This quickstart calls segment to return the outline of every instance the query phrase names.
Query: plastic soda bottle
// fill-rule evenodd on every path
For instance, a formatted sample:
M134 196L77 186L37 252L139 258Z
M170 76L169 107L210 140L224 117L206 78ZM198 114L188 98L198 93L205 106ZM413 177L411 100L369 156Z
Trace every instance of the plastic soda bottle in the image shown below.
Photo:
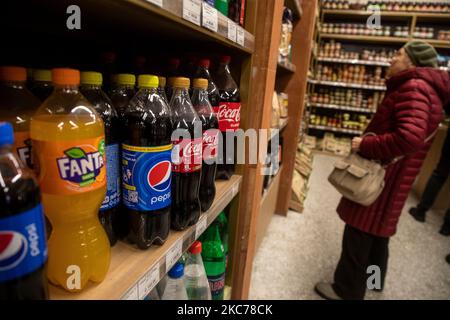
M168 273L168 277L164 291L162 295L161 300L188 300L186 289L184 283L184 266L181 262L177 262Z
M119 140L119 119L115 109L112 106L111 101L101 88L103 79L101 73L95 72L81 72L81 84L80 91L88 100L103 120L105 127L105 142L106 162L107 190L105 198L100 208L99 214L99 218L108 236L111 246L117 242L120 226L119 215L119 206L121 198L120 177L121 176Z
M51 76L51 71L46 69L34 69L32 72L32 82L30 90L33 94L43 102L47 98L50 96L53 91L53 88Z
M46 276L47 248L43 215L38 184L32 172L20 162L11 149L14 142L14 135L12 125L6 122L0 122L0 300L37 299L48 299L48 288Z
M131 74L115 74L114 77L113 86L110 92L110 96L113 106L121 119L124 116L126 108L128 107L129 102L135 94L135 87L136 79L135 75Z
M79 93L80 74L78 70L60 68L52 70L52 77L55 88L54 92L41 106L31 120L31 136L36 157L44 210L54 228L48 242L49 253L48 268L48 277L51 282L70 291L78 291L84 288L89 280L99 282L103 280L109 267L110 259L110 248L108 238L98 219L98 212L106 193L105 145L104 125L101 118L86 99Z
M201 255L202 251L202 245L200 241L195 241L190 248L188 253L186 262L185 267L185 282L187 293L189 300L211 300L211 291L210 291L208 279L206 275L205 269Z
M203 249L202 254L203 261L211 290L212 300L223 300L224 296L226 261L225 252L221 241L220 232L220 225L215 221L205 232L202 237L202 245Z
M0 67L0 121L8 121L13 125L15 138L15 143L12 150L17 153L19 159L30 168L32 168L31 147L30 132L29 134L30 119L41 103L26 87L27 73L25 68L13 66Z

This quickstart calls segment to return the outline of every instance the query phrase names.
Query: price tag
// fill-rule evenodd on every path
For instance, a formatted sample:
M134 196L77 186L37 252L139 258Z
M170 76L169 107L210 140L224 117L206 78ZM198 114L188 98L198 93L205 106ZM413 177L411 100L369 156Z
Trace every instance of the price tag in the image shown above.
M162 7L163 7L163 0L146 0L149 2L157 6Z
M139 299L142 300L146 297L158 282L160 278L159 269L159 264L150 269L138 282L138 287Z
M245 42L245 33L243 28L239 27L237 27L237 43L242 46L244 46Z
M136 285L135 285L124 294L121 299L124 300L139 300L138 290L138 286Z
M178 260L181 257L182 253L182 239L180 239L176 244L172 246L172 247L169 251L166 256L166 271L167 273Z
M196 239L198 239L202 233L206 230L207 224L207 216L205 215L204 217L200 219L196 225L195 238Z
M201 0L183 0L183 18L195 24L200 26L201 20L201 11L202 7L201 4Z
M237 27L235 23L232 20L228 19L228 39L234 42L236 42Z
M202 7L202 26L215 32L219 31L218 30L218 16L217 9L216 9L209 5L205 2L203 2Z

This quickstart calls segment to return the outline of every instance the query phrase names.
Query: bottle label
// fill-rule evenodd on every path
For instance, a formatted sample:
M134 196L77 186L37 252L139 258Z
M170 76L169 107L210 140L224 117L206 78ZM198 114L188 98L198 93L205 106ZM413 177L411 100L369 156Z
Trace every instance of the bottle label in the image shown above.
M225 278L225 273L222 273L222 274L214 276L208 276L208 279L210 287L211 292L212 300L223 300L224 296Z
M221 132L230 131L235 131L239 129L240 123L240 116L241 102L220 102L219 106L212 108L217 115L219 123L219 128Z
M100 210L102 211L110 209L116 207L120 202L120 169L119 148L118 144L106 145L106 167L107 185L107 189L105 198L101 206Z
M216 129L210 129L203 132L203 160L213 160L217 158L218 152L218 147L219 135L220 131Z
M32 168L32 163L31 150L32 146L29 131L19 132L21 131L15 131L14 135L15 139L15 144L14 142L13 150L15 150L18 156L22 163L30 168Z
M24 276L40 268L47 260L47 248L42 205L39 204L34 208L16 215L0 218L0 282L4 282Z
M106 182L105 153L105 147L104 136L90 139L63 141L33 141L36 152L39 158L39 177L41 189L44 193L59 195L70 195L93 191L99 188L105 187Z
M182 173L188 173L196 171L201 169L202 161L202 138L197 138L193 139L180 139L173 142L174 147L172 153L173 172Z
M171 159L172 144L168 145L156 147L139 147L122 144L122 170L123 192L123 200L126 207L133 210L144 211L156 210L165 208L171 205L171 174L172 170Z

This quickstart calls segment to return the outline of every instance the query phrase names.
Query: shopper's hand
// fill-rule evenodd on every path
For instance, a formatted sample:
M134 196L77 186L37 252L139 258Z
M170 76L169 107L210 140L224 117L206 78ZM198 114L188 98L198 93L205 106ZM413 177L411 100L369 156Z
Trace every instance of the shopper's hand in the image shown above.
M357 151L359 150L361 142L362 142L362 138L358 137L356 137L352 139L352 150Z

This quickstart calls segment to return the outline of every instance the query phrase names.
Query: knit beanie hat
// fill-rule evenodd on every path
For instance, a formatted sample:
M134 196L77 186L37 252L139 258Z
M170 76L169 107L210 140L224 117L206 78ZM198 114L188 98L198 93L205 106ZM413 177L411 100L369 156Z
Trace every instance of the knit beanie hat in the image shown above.
M411 41L405 44L404 48L412 62L416 67L437 67L438 65L437 53L433 46L424 41L420 41L416 40L417 41Z

